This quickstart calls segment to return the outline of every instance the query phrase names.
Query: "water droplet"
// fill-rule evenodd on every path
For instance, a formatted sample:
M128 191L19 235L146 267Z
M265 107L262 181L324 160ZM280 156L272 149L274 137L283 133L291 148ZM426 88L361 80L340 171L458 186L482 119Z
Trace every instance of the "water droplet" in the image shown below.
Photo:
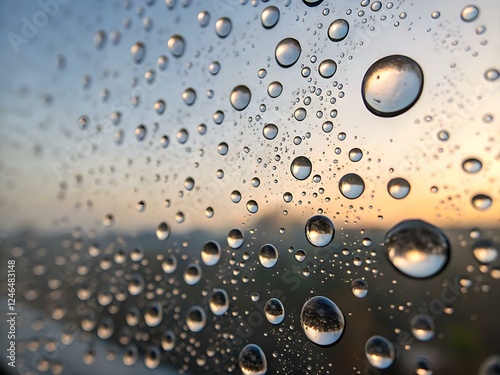
M393 117L402 114L411 108L417 101L422 91L423 85L423 74L419 65L413 60L405 56L397 55L392 55L383 58L372 64L365 74L362 84L362 94L363 100L366 106L373 114L383 117Z
M355 297L359 298L363 298L367 295L368 291L368 286L367 282L361 279L357 279L352 282L352 292Z
M146 350L145 354L144 359L145 366L149 368L150 369L155 369L160 364L161 356L160 350L155 346L149 346Z
M221 142L217 147L218 153L221 155L226 155L228 151L228 144L224 142Z
M157 226L156 233L157 238L161 241L162 241L166 240L169 237L170 233L170 228L164 221Z
M387 186L387 189L389 193L393 198L398 199L402 199L406 197L409 193L410 191L410 185L406 179L400 178L395 178L390 180Z
M266 374L267 370L267 362L265 354L259 346L255 344L247 344L240 352L238 362L243 375L262 375Z
M212 266L218 263L219 260L221 256L221 249L219 244L215 241L209 241L205 243L201 252L201 257L204 264L208 266Z
M233 229L228 233L227 240L228 244L232 249L236 249L242 246L244 241L244 237L242 232L238 229Z
M189 264L186 269L183 275L184 281L189 285L193 285L197 284L200 280L202 276L202 271L200 267L196 264Z
M310 175L312 170L312 164L310 160L306 157L304 156L300 156L295 158L291 164L291 165L290 169L293 176L298 180L303 180L307 179Z
M307 112L304 108L300 107L301 108L297 108L294 112L294 118L298 121L302 121L306 118Z
M275 138L277 136L278 132L278 127L274 124L273 124L269 123L271 124L266 124L263 129L263 134L266 139L271 140Z
M472 5L467 5L469 6L464 7L462 11L461 12L461 19L466 22L471 22L477 19L479 15L479 10L476 6Z
M137 42L132 46L130 50L132 57L133 61L138 64L142 62L144 58L145 54L145 45L141 42Z
M259 260L262 266L266 268L271 268L277 263L279 254L276 248L276 247L271 244L265 244L260 248L259 253Z
M379 1L375 1L377 2L372 3L371 7L370 5L371 10L375 12L379 11L382 7L382 3Z
M257 202L254 200L249 200L246 205L247 210L251 213L255 213L258 212L258 207L259 209Z
M335 42L339 42L343 40L347 35L349 31L349 23L344 19L337 19L331 23L328 29L328 36L331 41Z
M210 13L207 11L200 11L197 17L199 25L202 27L206 27L210 21Z
M212 75L216 75L220 70L220 63L216 61L214 62L212 62L209 66L209 71Z
M326 59L320 63L318 71L322 78L331 78L335 73L337 69L337 65L334 61L330 59Z
M323 296L316 296L306 301L302 308L300 317L303 330L309 340L318 345L325 346L330 345L339 340L343 333L345 324L344 317L341 311L333 301Z
M327 217L322 215L317 215L310 218L307 222L305 228L305 232L307 240L314 246L319 247L324 247L328 245L333 239L335 234L335 230L334 225L331 220Z
M185 41L183 37L179 35L172 35L174 36L170 37L167 43L168 48L174 57L181 57L184 52L185 48Z
M177 260L175 256L173 255L171 255L167 257L162 261L162 267L163 271L167 274L171 274L172 273L176 270L177 266Z
M492 68L485 71L484 76L485 80L489 81L490 82L496 81L500 76L500 72L496 69L495 69Z
M357 162L361 160L363 155L363 153L361 149L357 148L354 148L349 151L349 159L354 162Z
M376 368L381 369L385 369L391 366L395 359L396 355L394 345L388 340L381 336L372 336L366 341L365 348L365 353L366 357L371 365Z
M107 39L107 35L105 31L101 30L94 35L93 41L97 49L101 49L104 46Z
M280 324L283 320L285 316L285 312L284 307L282 303L279 299L275 298L270 298L266 303L264 307L264 312L267 319L270 323L275 325Z
M279 96L282 93L283 87L281 83L277 81L273 81L275 82L270 83L267 90L268 94L271 98L275 98Z
M223 18L218 19L215 25L215 29L216 33L220 38L224 38L228 36L231 31L232 27L232 24L230 19L226 17L221 17Z
M431 17L434 19L438 19L440 16L440 12L438 11L434 11L433 13L432 11Z
M491 241L487 239L483 239L475 242L472 248L473 254L477 261L483 264L490 264L496 261L498 257L499 253L498 249L495 244Z
M84 115L83 115L79 117L77 121L77 125L83 130L87 128L89 121L89 120L88 116Z
M448 262L450 254L450 246L447 238L440 229L430 224L420 220L405 220L393 227L386 235L385 240L386 252L389 259L396 269L408 276L416 278L427 278L435 275L442 271Z
M413 334L418 340L423 341L427 341L431 339L434 335L435 326L433 320L428 316L424 314L418 314L413 317L410 322L411 330Z
M192 88L187 88L182 94L182 98L185 104L189 106L191 106L196 100L196 93L194 89Z
M124 351L123 358L123 363L127 366L133 366L137 361L139 357L137 346L133 344L131 344L126 347Z
M166 106L165 101L161 100L156 101L154 105L154 109L157 114L160 115L164 113Z
M186 317L186 324L192 332L200 332L205 327L206 323L206 315L204 310L199 306L192 306L188 311Z
M429 360L428 360L424 358L419 358L416 360L415 367L415 374L418 375L433 375L432 365Z
M275 26L278 22L280 17L280 13L279 9L275 6L268 6L262 11L261 16L261 22L263 26L267 29L269 29Z
M113 215L111 214L107 214L103 219L103 225L107 227L111 227L114 223L115 220Z
M154 327L158 326L161 322L163 318L163 312L162 308L160 304L156 302L152 302L146 309L145 314L144 312L144 317L146 324L150 327Z
M248 87L241 85L237 85L232 91L230 95L230 100L231 104L236 110L241 111L245 109L249 105L251 98L251 93Z
M483 194L476 194L472 199L472 205L478 210L482 211L486 210L490 208L493 202L491 197L487 195Z
M285 38L278 43L275 50L275 56L276 60L280 66L286 68L290 67L296 63L301 53L301 48L300 44L296 39L290 38Z
M479 369L478 375L499 375L500 373L500 355L493 355L489 357L482 363L482 364Z
M353 173L350 173L345 175L340 179L339 184L339 189L343 196L349 199L355 199L361 196L364 192L365 186L363 179L358 175Z
M210 296L209 301L209 307L211 311L214 315L219 316L224 315L227 311L229 307L229 299L227 294L225 290L221 289L214 289Z
M328 133L332 131L334 127L332 122L330 121L325 121L322 125L322 130L326 133Z
M138 141L143 141L146 136L147 132L147 131L146 127L142 124L135 129L134 133Z
M176 340L175 335L172 330L167 330L162 334L161 341L161 345L163 350L167 351L171 351L175 346L175 342Z
M469 159L464 160L462 164L462 167L465 172L473 174L479 172L482 168L482 162L477 159L473 158L469 158Z

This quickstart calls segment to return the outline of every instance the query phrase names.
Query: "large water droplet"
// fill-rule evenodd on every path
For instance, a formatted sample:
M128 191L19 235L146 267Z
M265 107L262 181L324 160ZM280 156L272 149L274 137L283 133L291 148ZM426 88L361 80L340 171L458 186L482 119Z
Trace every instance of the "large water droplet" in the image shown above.
M275 82L270 83L267 90L268 94L271 98L275 98L279 96L282 93L283 87L281 83L277 81L273 81Z
M214 289L210 296L209 301L209 307L211 311L214 315L219 316L225 314L229 307L229 299L227 294L225 290L221 289Z
M232 27L232 24L230 19L226 17L221 17L223 18L218 19L215 25L216 34L221 38L224 38L228 36L231 31Z
M409 193L410 191L410 185L407 180L406 180L402 178L395 178L390 180L387 186L387 189L389 193L393 198L398 199L402 199L406 197Z
M433 320L428 316L424 314L418 314L413 317L410 322L411 330L413 334L418 340L423 341L427 341L431 339L434 335L435 326Z
M474 243L472 248L473 254L477 261L483 264L490 264L496 261L498 257L499 253L498 249L494 243L488 239L484 239L478 241Z
M349 31L349 23L344 19L337 19L331 23L328 29L328 36L331 41L335 42L339 42L343 40L347 35Z
M339 189L343 196L349 199L355 199L361 196L364 191L365 187L363 179L359 175L352 173L350 173L345 175L340 179L339 184Z
M301 325L307 337L314 343L318 345L324 346L332 344L339 340L343 333L345 324L344 317L341 311L333 301L323 296L315 296L307 301L303 306L301 312Z
M387 255L390 261L399 271L408 276L416 278L427 278L435 275L442 271L449 259L450 253L450 246L447 238L440 229L430 224L420 220L406 220L396 225L386 234L385 243Z
M366 341L365 348L365 353L366 357L371 365L379 369L383 369L387 368L393 364L396 355L394 345L388 340L381 336L372 336Z
M477 19L479 15L479 10L476 6L472 5L467 5L469 6L464 7L462 11L461 12L461 19L466 22L471 22Z
M300 44L296 39L290 38L285 38L278 43L275 50L275 56L276 60L281 67L288 68L296 63L301 53L301 48Z
M186 315L186 324L192 332L200 332L205 327L206 323L206 315L204 310L199 306L192 306L188 311Z
M280 12L278 8L275 6L268 6L262 11L261 16L261 22L263 26L267 29L269 29L275 26L279 20L280 16Z
M217 264L220 258L221 254L221 249L219 244L215 241L209 241L204 244L201 254L202 261L203 261L205 265L210 266Z
M242 246L244 241L244 237L242 232L238 229L233 229L228 233L227 240L228 244L230 248L236 249Z
M307 222L305 228L306 237L309 242L314 246L319 247L323 247L328 245L332 240L334 238L335 232L334 226L332 222L327 216L317 215L310 218Z
M485 194L478 194L473 197L471 201L473 206L478 210L482 211L486 210L490 208L493 202L491 197Z
M271 244L265 244L260 248L259 253L259 260L262 265L266 268L271 268L277 263L278 257L278 252L276 248L276 247Z
M473 174L478 172L482 169L482 165L481 161L475 158L470 158L465 160L464 160L462 164L462 167L465 172Z
M167 239L170 235L170 228L164 221L157 226L156 233L157 238L161 241L163 241Z
M258 212L258 203L254 200L249 200L246 205L247 210L251 213L255 213Z
M173 35L173 36L169 38L168 43L167 41L168 48L174 57L180 57L184 53L185 47L185 42L183 37L179 35Z
M250 103L251 97L251 93L248 87L247 87L243 85L240 85L235 87L232 91L230 95L230 100L231 104L236 110L241 111L245 109L248 105Z
M285 316L285 312L284 307L282 303L279 299L275 298L270 298L272 299L268 300L264 307L264 312L267 319L271 324L278 324L282 322Z
M267 362L265 354L259 346L255 344L247 344L240 352L238 362L241 370L244 375L262 375L266 374L267 370Z
M303 180L307 179L310 175L312 170L312 165L311 161L306 157L304 156L301 156L297 157L292 161L290 169L293 176L298 180Z
M422 91L424 79L422 70L416 62L408 57L399 55L392 55L383 58L372 64L365 74L362 84L362 97L366 106L373 114L383 117L393 117L402 114L411 108L417 101Z

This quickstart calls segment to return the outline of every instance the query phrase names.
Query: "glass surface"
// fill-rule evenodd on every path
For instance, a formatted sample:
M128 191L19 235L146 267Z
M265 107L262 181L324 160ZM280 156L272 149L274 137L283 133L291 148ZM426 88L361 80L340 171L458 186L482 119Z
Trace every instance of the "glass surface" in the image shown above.
M499 374L500 290L500 106L500 4L495 0L470 3L449 1L173 0L98 1L45 0L0 2L0 234L1 370L10 374L202 374Z

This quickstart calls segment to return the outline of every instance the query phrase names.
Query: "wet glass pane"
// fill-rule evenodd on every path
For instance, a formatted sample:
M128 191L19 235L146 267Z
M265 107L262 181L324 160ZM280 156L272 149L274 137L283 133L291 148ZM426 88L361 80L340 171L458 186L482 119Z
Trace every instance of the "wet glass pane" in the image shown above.
M0 2L0 187L1 320L2 371L11 374L265 374L499 374L500 218L500 107L500 5L494 0L471 3L437 1L187 0L74 1L41 0Z

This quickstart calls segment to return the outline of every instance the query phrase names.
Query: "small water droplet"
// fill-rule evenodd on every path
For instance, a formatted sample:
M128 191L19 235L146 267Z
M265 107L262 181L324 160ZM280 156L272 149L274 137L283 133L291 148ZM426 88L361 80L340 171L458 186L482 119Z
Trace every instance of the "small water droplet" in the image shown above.
M192 332L198 332L202 331L206 324L206 315L204 310L199 306L192 306L188 311L186 315L186 324Z
M318 71L322 78L331 78L335 73L337 69L337 65L334 61L330 59L326 59L320 63Z
M269 29L275 26L278 22L280 17L280 13L279 9L275 6L268 6L262 11L261 16L261 22L263 26L267 29Z
M435 326L433 320L428 316L424 314L418 314L413 317L410 322L411 330L413 334L418 340L423 341L427 341L431 339L434 335Z
M473 197L471 201L473 206L478 210L482 211L486 210L490 208L493 202L491 197L485 194L478 194Z
M185 48L185 43L184 38L180 35L172 35L174 36L170 37L167 43L168 48L174 57L181 57L184 52Z
M219 316L224 315L227 311L229 307L229 299L227 294L225 290L221 289L214 289L209 298L209 307L211 311L214 315Z
M233 229L228 233L227 240L228 244L232 249L236 249L242 246L244 241L244 237L242 232L238 229Z
M138 64L139 64L143 61L145 54L145 45L141 42L137 42L132 46L130 50L132 57L133 61Z
M285 314L284 306L280 300L276 298L270 298L264 306L264 312L267 319L270 323L275 325L279 324L284 320Z
M355 297L359 298L363 298L367 295L368 291L368 286L367 282L361 279L357 279L352 282L352 292Z
M475 242L472 248L473 254L477 261L483 264L487 264L488 265L494 262L498 259L499 251L495 244L491 241L487 239L483 239Z
M268 94L271 98L275 98L279 96L282 93L283 87L281 83L277 81L273 81L275 82L270 83L267 90Z
M189 285L193 285L197 284L200 280L202 276L202 271L200 267L196 264L193 263L188 265L183 275L184 281Z
M157 238L161 241L162 241L166 240L169 237L170 233L170 228L164 221L157 226L156 233Z
M226 17L221 17L223 18L218 19L215 25L215 29L216 33L220 38L224 38L228 36L231 31L232 27L232 24L230 19Z
M349 159L353 162L357 162L361 160L363 155L363 153L361 149L357 148L354 148L349 151Z

